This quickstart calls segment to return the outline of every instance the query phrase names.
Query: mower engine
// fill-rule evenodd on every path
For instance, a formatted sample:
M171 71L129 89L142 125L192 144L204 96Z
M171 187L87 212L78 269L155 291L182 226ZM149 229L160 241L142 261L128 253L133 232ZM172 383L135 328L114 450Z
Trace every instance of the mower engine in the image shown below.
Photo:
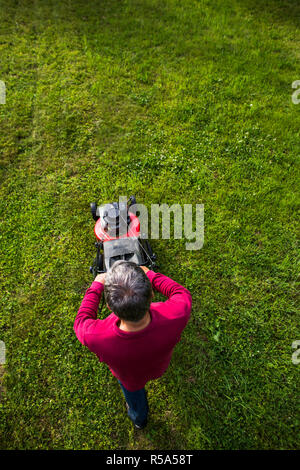
M96 203L91 203L91 210L93 218L96 222L94 230L97 240L95 244L97 250L97 254L92 266L89 268L95 279L97 274L106 272L117 260L122 260L131 261L141 266L147 266L150 270L156 267L155 261L156 257L151 248L149 241L141 237L140 228L140 222L137 216L129 211L130 206L136 203L135 197L131 196L127 202L106 204L98 207Z

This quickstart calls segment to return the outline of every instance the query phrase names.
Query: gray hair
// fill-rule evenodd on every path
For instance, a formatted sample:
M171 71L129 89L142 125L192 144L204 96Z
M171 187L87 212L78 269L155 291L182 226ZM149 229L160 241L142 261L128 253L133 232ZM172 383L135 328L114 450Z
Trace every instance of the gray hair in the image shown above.
M121 319L126 321L137 322L142 319L150 307L152 296L152 288L150 280L142 269L134 262L122 260L117 260L107 272L105 280L105 295L106 301L111 310Z

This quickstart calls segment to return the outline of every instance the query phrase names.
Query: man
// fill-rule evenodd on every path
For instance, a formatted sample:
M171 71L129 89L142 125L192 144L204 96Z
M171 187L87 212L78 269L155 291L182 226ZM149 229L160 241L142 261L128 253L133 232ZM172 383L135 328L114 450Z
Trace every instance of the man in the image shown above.
M74 329L78 340L96 354L100 362L105 362L109 367L113 375L118 379L125 397L128 415L137 429L143 429L147 425L148 405L145 384L149 381L162 376L170 362L174 346L180 340L181 334L189 319L191 310L191 295L188 290L166 276L130 262L121 260L114 263L107 273L98 275L87 290L76 317L74 325ZM103 290L105 295L108 308L113 312L105 320L97 319L97 310ZM168 298L165 302L150 303L153 297L153 288Z

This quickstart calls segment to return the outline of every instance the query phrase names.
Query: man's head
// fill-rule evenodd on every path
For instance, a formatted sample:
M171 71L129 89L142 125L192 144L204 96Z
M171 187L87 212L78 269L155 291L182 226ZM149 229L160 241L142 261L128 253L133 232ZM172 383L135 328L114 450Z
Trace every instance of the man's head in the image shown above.
M105 293L106 301L110 309L121 319L125 321L136 322L141 320L149 309L152 297L152 288L151 283L144 271L139 266L132 262L120 260L114 263L107 273L105 280Z

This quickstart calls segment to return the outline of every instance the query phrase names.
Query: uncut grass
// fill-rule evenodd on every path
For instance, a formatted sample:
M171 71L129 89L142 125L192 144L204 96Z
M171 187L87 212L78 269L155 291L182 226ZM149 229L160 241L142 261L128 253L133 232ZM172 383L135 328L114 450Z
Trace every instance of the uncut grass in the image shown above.
M291 102L291 83L298 78L299 42L299 4L274 0L261 7L257 2L154 1L80 2L1 2L1 78L7 84L7 104L1 107L1 290L0 337L7 345L7 363L0 408L0 448L43 449L277 449L297 447L297 391L299 384L297 367L291 363L291 344L297 337L299 320L296 294L298 182L299 130L299 108ZM120 195L134 194L150 208L151 203L205 203L205 241L201 251L186 251L184 240L153 240L161 271L190 288L193 298L193 314L164 377L147 385L151 412L149 425L141 434L133 430L127 417L119 386L106 368L78 342L72 330L75 313L91 280L88 269L94 256L93 222L89 212L89 201L113 201Z

